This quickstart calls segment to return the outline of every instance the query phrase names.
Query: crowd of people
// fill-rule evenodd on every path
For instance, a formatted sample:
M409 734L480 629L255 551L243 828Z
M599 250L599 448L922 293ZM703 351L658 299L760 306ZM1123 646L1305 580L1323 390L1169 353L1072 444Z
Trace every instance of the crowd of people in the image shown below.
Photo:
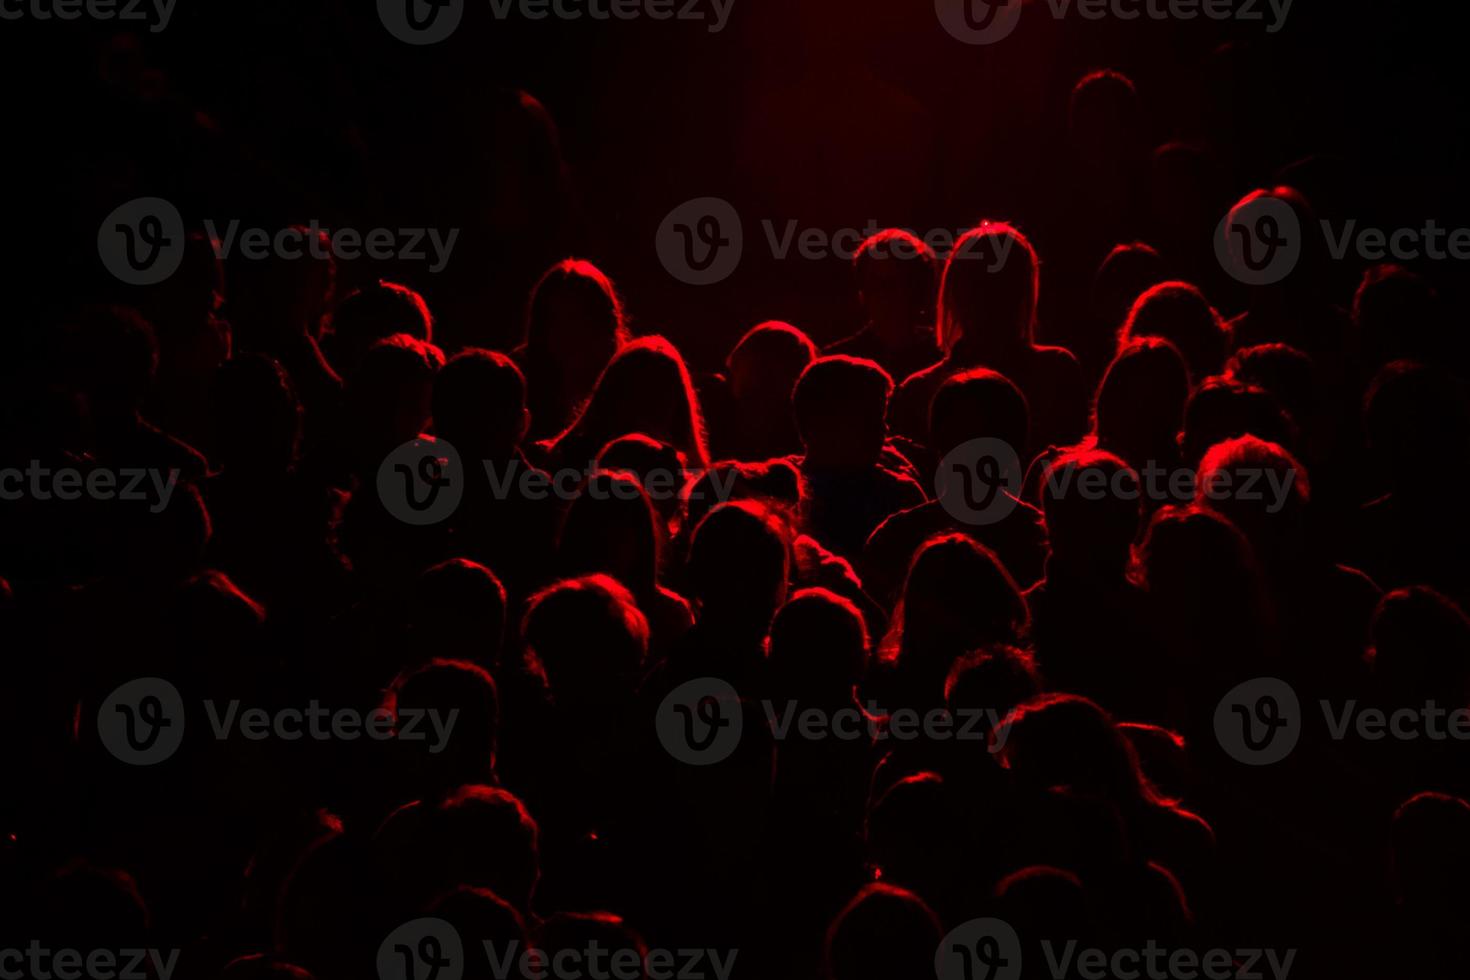
M271 260L234 279L197 234L173 280L134 304L76 308L43 341L4 443L0 607L9 665L0 715L7 757L0 950L172 949L179 976L241 980L431 979L431 962L391 975L394 931L425 918L451 924L466 946L454 977L506 976L479 949L638 950L636 977L660 976L652 951L707 951L699 976L907 980L933 975L944 936L978 919L1003 920L1022 938L1029 977L1048 962L1039 944L1230 951L1232 977L1263 948L1300 976L1465 976L1470 777L1463 736L1344 737L1322 718L1369 709L1408 716L1470 708L1470 512L1453 502L1470 456L1470 413L1460 372L1442 358L1437 292L1416 270L1375 264L1348 281L1311 242L1282 281L1218 296L1195 259L1213 253L1213 221L1174 241L1079 241L1054 282L1021 222L986 221L942 254L900 228L869 237L851 265L862 330L822 348L798 324L768 321L748 330L719 365L692 365L666 337L633 330L619 288L593 261L567 258L543 272L529 296L519 345L439 347L444 331L424 295L391 281L341 291L331 259ZM1300 741L1286 758L1252 766L1221 737L1221 699L1264 677L1295 693ZM145 722L182 728L176 753L140 766L106 736L120 689L142 678L166 681L183 714L123 704ZM392 738L282 732L279 718L315 709L391 719ZM686 721L739 727L719 759L690 759L659 720L682 707ZM1071 102L1116 113L1133 95L1129 80L1106 71L1083 79ZM1269 199L1314 228L1310 194L1285 181L1241 197L1239 215ZM1072 297L1063 322L1038 323L1043 289ZM229 720L254 710L279 721L258 738ZM436 738L409 738L410 719L448 721ZM452 508L418 510L435 492L453 492ZM902 716L954 724L905 729Z

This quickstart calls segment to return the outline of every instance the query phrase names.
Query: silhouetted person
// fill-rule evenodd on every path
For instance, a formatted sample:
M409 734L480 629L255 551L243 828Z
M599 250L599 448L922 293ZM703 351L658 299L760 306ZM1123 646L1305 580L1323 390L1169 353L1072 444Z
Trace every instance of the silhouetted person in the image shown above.
M940 385L952 375L973 367L989 367L1012 379L1026 396L1032 415L1032 439L1037 446L1075 441L1085 429L1086 397L1077 360L1067 350L1035 344L1040 259L1030 242L1016 228L1004 223L987 223L963 235L946 263L940 287L937 318L939 343L944 353L943 361L905 380L894 397L893 420L896 432L922 442L930 401Z
M342 299L330 316L323 340L331 365L342 378L349 379L356 373L364 356L376 343L400 333L428 343L433 341L433 318L425 299L412 289L399 284L380 280L369 286L352 292Z
M853 267L865 323L859 333L825 347L824 354L848 356L875 361L894 378L902 379L936 362L941 355L934 334L934 310L937 293L938 263L932 248L908 232L890 228L866 239L854 255Z
M867 885L848 903L833 921L827 933L824 950L824 980L884 980L892 977L925 975L933 969L934 953L942 934L942 928L935 913L915 894L887 884Z
M843 356L826 356L814 362L803 373L792 394L791 403L805 451L798 461L809 494L804 515L804 528L827 547L848 558L858 558L869 535L886 518L900 510L923 503L924 491L910 478L890 469L882 462L891 379L876 363Z
M1172 343L1182 354L1194 380L1201 381L1222 371L1231 342L1228 325L1197 288L1185 282L1167 282L1152 287L1135 301L1119 334L1120 349L1133 340L1145 337L1159 337Z
M724 375L713 389L721 393L720 408L712 424L717 456L746 461L758 461L793 454L802 446L790 410L790 396L798 378L819 353L806 333L785 322L769 321L753 327L741 337L726 358Z

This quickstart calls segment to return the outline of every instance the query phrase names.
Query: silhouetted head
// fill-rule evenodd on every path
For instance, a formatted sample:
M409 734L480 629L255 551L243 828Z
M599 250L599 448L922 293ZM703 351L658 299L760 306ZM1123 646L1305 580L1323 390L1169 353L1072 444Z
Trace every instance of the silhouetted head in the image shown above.
M1217 444L1206 453L1200 465L1196 494L1196 504L1220 513L1232 522L1250 541L1259 559L1269 567L1279 559L1293 556L1300 543L1310 491L1306 470L1292 455L1279 445L1247 435Z
M1029 611L1014 580L993 552L965 534L951 533L930 538L912 559L884 657L935 676L936 686L932 693L934 698L954 659L970 650L992 645L1018 642L1029 625ZM911 657L919 657L922 663L907 664ZM896 648L891 642L895 634L899 640Z
M1249 276L1240 271L1249 269L1244 251L1247 246L1254 252L1253 261L1258 262L1265 258L1263 240L1269 235L1286 236L1287 246L1299 248L1298 256L1290 272L1278 281L1250 287L1249 294L1251 311L1279 312L1283 305L1296 306L1303 300L1322 301L1330 258L1326 236L1319 233L1320 223L1314 208L1299 190L1285 185L1251 192L1234 205L1221 232L1226 236L1230 260L1236 267L1235 275L1248 280ZM1295 235L1289 224L1265 209L1273 206L1291 214L1299 231ZM1261 223L1266 221L1275 221L1275 232Z
M1142 511L1139 475L1122 459L1108 452L1095 450L1067 454L1051 462L1044 472L1041 492L1052 561L1072 571L1121 576L1128 568L1131 546L1139 531Z
M221 366L215 374L211 390L211 397L214 420L214 436L210 454L212 461L228 470L242 469L250 473L281 473L295 462L302 429L302 407L285 369L274 359L262 354L247 353L232 358Z
M395 678L384 700L384 707L393 719L398 736L393 744L404 751L406 768L416 787L427 793L441 793L465 783L493 781L500 714L499 696L495 681L486 669L466 661L436 658Z
M929 409L930 449L943 457L967 442L983 438L999 440L1012 448L1020 459L1029 459L1030 441L1030 414L1027 400L1019 388L1001 373L985 368L978 368L959 373L946 380L934 394Z
M1097 324L1110 332L1121 330L1136 300L1152 287L1167 280L1166 264L1157 250L1143 242L1116 245L1099 265L1091 285L1090 309Z
M597 574L560 581L531 598L520 628L528 656L543 669L557 703L569 706L620 702L631 694L642 674L649 643L649 624L628 589L607 575Z
M1070 95L1068 109L1068 129L1070 141L1084 163L1097 167L1119 167L1132 161L1140 154L1141 141L1140 112L1137 90L1131 79L1115 70L1098 70L1085 75L1074 87Z
M691 541L686 569L693 596L699 602L703 618L733 628L764 636L775 613L787 597L790 562L790 532L778 516L759 502L738 500L715 507L698 525Z
M635 980L647 980L648 947L642 937L619 916L607 912L585 913L559 912L549 917L540 925L538 945L554 963L570 961L568 972L574 975L593 974L605 968L614 976Z
M494 670L499 664L504 642L507 617L507 596L504 586L488 567L466 559L450 559L426 569L414 583L410 626L424 649L452 650L460 658Z
M627 473L599 471L589 476L566 509L558 540L558 565L564 575L604 573L624 584L637 595L647 598L657 589L662 541L654 509L646 493L636 478Z
M881 455L887 432L886 422L888 402L894 388L892 378L874 361L842 356L827 356L814 361L801 375L792 394L792 408L808 461L823 466L857 469L874 465Z
M1297 434L1296 426L1277 401L1264 389L1222 377L1212 377L1195 387L1185 408L1184 423L1180 439L1180 449L1183 460L1187 465L1194 465L1213 445L1248 434L1285 446L1295 445Z
M429 821L429 858L451 882L485 888L509 902L523 915L528 914L540 875L539 828L522 801L511 792L485 785L469 785L458 788L439 803Z
M1014 226L1001 222L987 222L960 237L945 266L940 287L938 318L938 340L946 354L954 354L958 346L972 353L967 360L993 355L1005 357L1032 343L1039 292L1039 257L1029 240Z
M774 459L759 463L726 461L715 464L702 476L691 484L687 492L687 527L693 530L715 506L736 500L752 500L781 515L786 524L797 526L806 491L803 478L795 465L785 459Z
M377 342L362 356L357 369L349 378L345 394L346 416L351 426L350 436L365 450L374 466L390 450L418 437L426 428L431 416L435 376L445 363L443 353L435 346L406 334L396 334Z
M575 444L587 446L590 455L610 441L631 433L642 433L678 448L693 463L707 467L709 460L702 413L687 365L675 346L660 336L641 337L623 346L606 366L578 418L556 441L555 449ZM591 459L570 461L576 464L590 463Z
M1392 705L1407 706L1435 701L1451 709L1470 707L1470 618L1450 599L1427 586L1397 589L1382 597L1374 613L1366 658L1373 675L1375 687Z
M597 469L632 474L643 487L661 518L663 533L673 533L680 526L688 477L687 460L677 448L641 433L635 433L616 438L605 445L598 454L596 462Z
M1421 914L1453 921L1463 917L1466 907L1464 883L1470 872L1470 802L1446 794L1425 792L1408 799L1394 814L1391 836L1393 873L1399 901Z
M1369 447L1385 465L1395 490L1441 492L1448 472L1464 472L1470 444L1470 411L1463 387L1445 371L1413 362L1399 361L1385 366L1370 384L1365 401L1365 427ZM1437 465L1434 479L1428 479L1425 461L1434 460Z
M790 407L791 395L799 376L819 355L816 346L804 332L786 322L768 321L751 328L737 343L726 358L725 366L734 407L733 425L738 437L735 449L741 457L758 459L790 454L801 449Z
M525 351L531 386L531 402L537 431L562 428L592 391L593 386L618 350L630 339L623 307L611 280L591 262L569 258L551 267L535 285L528 304Z
M917 894L889 884L875 883L866 886L839 912L827 930L823 954L824 980L892 980L899 977L921 977L932 974L935 952L942 937L942 927L936 914Z
M1033 700L1013 710L995 734L1002 762L1028 786L1039 791L1054 787L1068 787L1077 792L1099 796L1127 810L1138 805L1159 802L1154 790L1144 775L1132 745L1102 708L1086 698L1068 694L1047 694Z
M133 877L121 869L96 865L79 858L44 878L32 899L33 905L16 909L21 915L35 915L33 924L42 940L52 945L86 950L146 945L153 923L151 913Z
M1099 447L1119 454L1136 466L1143 467L1152 462L1165 463L1167 459L1154 459L1154 455L1167 451L1174 456L1190 388L1188 370L1177 348L1166 340L1154 336L1132 340L1121 348L1107 369L1099 386L1094 406L1094 431Z
M490 980L497 973L491 963L520 958L530 944L531 938L525 918L517 908L488 888L459 885L434 898L424 911L426 915L448 923L465 944L465 958L463 980Z
M862 614L851 601L826 589L813 588L798 591L779 609L771 623L768 656L772 688L784 697L821 704L839 703L845 698L850 698L854 687L866 674L870 652L869 638Z
M1287 344L1272 343L1256 345L1237 351L1227 365L1226 376L1234 380L1266 390L1298 425L1307 425L1318 411L1319 395L1315 364L1311 356Z
M434 378L432 397L432 416L436 435L471 457L490 460L503 459L513 454L525 435L530 423L525 379L520 369L510 357L498 352L473 348L461 352L449 360Z
M1375 368L1395 360L1408 358L1431 361L1445 349L1440 333L1444 329L1442 304L1436 290L1426 278L1395 264L1381 264L1366 270L1355 294L1352 309L1353 322L1364 354L1370 367Z
M968 652L955 660L945 681L945 705L958 719L978 713L985 721L982 731L990 731L993 721L1005 718L1013 709L1039 695L1045 686L1033 656L1024 649L1006 644L998 644Z
M374 284L352 292L339 303L330 320L328 331L329 348L333 365L345 378L354 373L366 352L378 342L398 334L403 334L424 342L433 342L433 320L426 302L420 294L400 284L380 280Z
M938 273L938 261L932 248L912 234L901 229L886 229L868 238L854 254L853 265L861 302L868 321L873 324L909 328L922 324L925 330L932 329Z
M1001 880L996 887L997 914L1017 931L1028 951L1033 948L1030 943L1043 939L1055 941L1059 937L1082 939L1094 935L1087 894L1081 879L1071 871L1045 865L1033 865L1013 872Z
M1138 297L1129 313L1119 338L1120 348L1136 338L1159 337L1171 342L1183 356L1193 379L1200 380L1219 373L1223 368L1230 341L1229 327L1200 291L1188 283L1173 281L1154 286Z

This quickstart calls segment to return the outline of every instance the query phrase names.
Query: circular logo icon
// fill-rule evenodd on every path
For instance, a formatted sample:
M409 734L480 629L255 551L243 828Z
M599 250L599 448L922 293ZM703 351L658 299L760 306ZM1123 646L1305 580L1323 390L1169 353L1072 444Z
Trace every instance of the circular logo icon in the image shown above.
M1215 243L1217 258L1232 277L1248 285L1258 286L1279 283L1293 271L1301 258L1303 241L1303 230L1297 213L1285 200L1263 195L1231 211L1216 228Z
M1303 718L1297 693L1285 681L1274 678L1257 678L1240 684L1225 695L1216 709L1214 723L1218 740L1227 754L1238 762L1253 766L1271 765L1284 760L1295 748L1302 732Z
M676 760L693 766L705 766L722 762L732 754L740 742L743 728L743 717L739 696L735 688L724 680L706 677L692 680L678 686L661 703L656 718L656 731L663 746Z
M106 749L119 760L130 765L147 766L163 762L175 754L182 742L186 718L183 700L177 688L167 680L152 677L132 680L115 689L101 705L97 719L99 738Z
M130 285L147 286L163 282L177 271L183 260L186 238L183 218L173 204L161 198L137 198L118 207L103 220L98 233L98 251L103 265L113 276Z
M461 980L466 964L462 940L454 926L442 919L427 917L410 921L393 930L379 947L376 959L379 980Z
M994 524L1006 518L1017 506L1024 479L1022 464L1014 448L1002 440L989 438L966 441L946 455L940 463L935 476L936 497L947 512L957 520L977 526Z
M448 38L459 26L464 10L464 0L378 0L377 6L381 22L394 37L406 43L419 46L436 44Z
M380 466L377 476L377 489L384 508L397 519L414 526L429 526L442 522L455 512L463 494L465 477L461 461L454 447L444 440L420 438L404 444L388 455Z
M950 35L963 43L971 45L986 45L995 43L1008 37L1018 26L1024 0L935 0L936 13L941 24Z
M962 923L943 938L935 955L935 973L938 980L1019 980L1022 966L1022 948L1019 936L1009 924L1000 919L982 918Z
M741 259L743 244L742 222L731 203L719 198L705 197L688 201L672 210L661 223L656 236L656 248L660 261L668 273L686 284L701 286L721 282L735 272Z

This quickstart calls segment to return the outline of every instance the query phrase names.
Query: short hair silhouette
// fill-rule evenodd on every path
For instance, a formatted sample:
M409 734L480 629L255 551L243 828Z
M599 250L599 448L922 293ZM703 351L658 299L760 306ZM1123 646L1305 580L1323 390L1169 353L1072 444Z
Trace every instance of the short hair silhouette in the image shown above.
M984 368L976 368L956 374L945 381L935 393L929 408L930 449L939 455L948 454L966 442L981 438L997 439L1010 447L1024 460L1030 450L1030 410L1025 396L1013 382L998 372Z
M936 913L916 893L885 883L874 883L866 886L844 906L827 929L823 951L823 980L890 980L894 978L927 976L932 969L936 949L942 936L942 927Z
M510 357L498 352L470 347L449 359L435 377L432 398L432 415L436 434L463 452L491 458L509 455L520 443L529 427L526 382L520 369Z
M1182 353L1193 379L1201 380L1222 371L1230 342L1229 326L1196 286L1182 281L1172 281L1155 285L1136 299L1120 332L1120 347L1139 337L1159 337L1169 341Z
M821 357L809 365L797 381L792 394L792 404L798 430L809 455L839 461L845 465L870 465L877 462L885 440L888 401L894 390L893 380L876 362L839 355Z

